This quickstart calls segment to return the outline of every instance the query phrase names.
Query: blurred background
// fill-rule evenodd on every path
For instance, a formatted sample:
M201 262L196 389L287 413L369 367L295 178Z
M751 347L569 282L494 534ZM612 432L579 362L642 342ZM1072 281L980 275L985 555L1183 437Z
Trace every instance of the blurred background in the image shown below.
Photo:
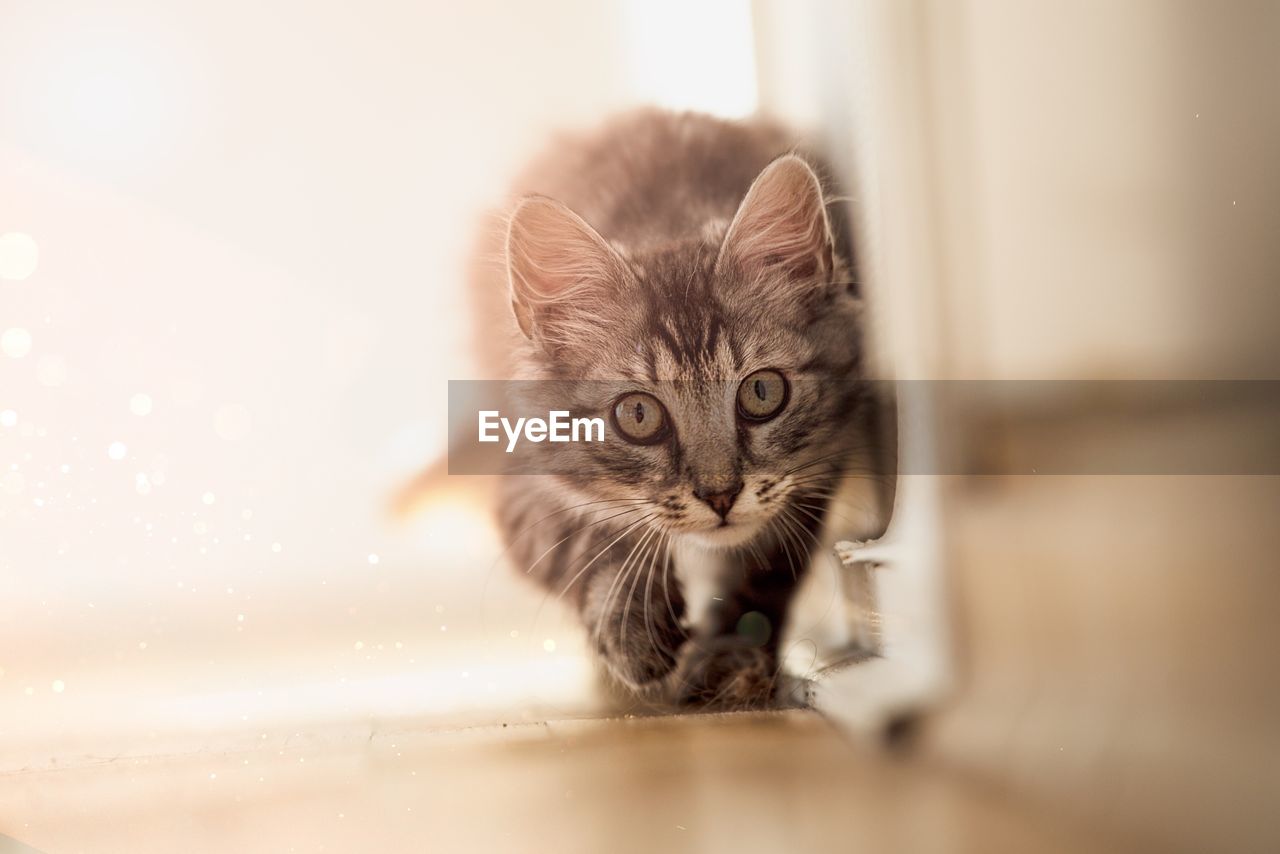
M1280 7L1273 2L937 0L472 3L0 2L0 775L0 832L17 836L29 817L57 850L82 848L63 820L67 791L51 769L247 745L346 747L385 725L431 728L573 719L604 713L575 627L510 573L483 505L463 483L398 521L387 512L394 492L444 450L447 380L473 376L466 252L523 161L558 130L589 128L615 111L644 103L738 118L761 112L786 120L829 153L850 197L881 377L936 380L1280 379L1280 52ZM910 731L913 754L1013 803L1016 796L1152 850L1276 850L1280 692L1274 673L1278 484L1270 470L1247 476L1019 476L992 464L1019 449L1162 449L1169 460L1206 435L1226 444L1274 449L1276 397L1261 383L1209 409L1193 392L1153 408L1114 399L1039 398L980 413L939 398L906 405L902 451L920 473L938 458L980 476L904 476L894 525L892 565L875 572L884 657L823 681L818 706L846 732L873 740ZM926 812L935 851L958 839L1025 850L1026 836L950 835L957 813L944 804ZM839 623L847 577L827 559L815 595ZM850 790L808 753L783 750L836 801ZM115 805L81 807L81 829L106 821ZM814 828L826 813L791 807Z
M462 498L427 508L407 526L394 526L387 512L394 492L444 450L446 382L473 376L465 271L468 251L515 170L557 130L590 127L621 108L647 102L743 117L758 108L750 4L721 1L690 11L675 3L225 4L5 2L0 9L0 229L3 233L0 473L0 726L5 751L63 749L93 728L214 726L275 715L510 710L517 697L575 698L574 641L501 609L511 587L486 512ZM500 646L495 665L482 640Z

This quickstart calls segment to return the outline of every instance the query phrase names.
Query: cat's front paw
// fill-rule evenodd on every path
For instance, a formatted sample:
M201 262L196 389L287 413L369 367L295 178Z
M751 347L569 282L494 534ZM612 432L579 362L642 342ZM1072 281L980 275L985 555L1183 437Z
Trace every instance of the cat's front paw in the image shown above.
M779 668L775 657L765 649L733 636L726 636L690 642L682 649L679 663L673 675L672 699L677 705L716 710L734 710L768 708L774 706L779 683Z

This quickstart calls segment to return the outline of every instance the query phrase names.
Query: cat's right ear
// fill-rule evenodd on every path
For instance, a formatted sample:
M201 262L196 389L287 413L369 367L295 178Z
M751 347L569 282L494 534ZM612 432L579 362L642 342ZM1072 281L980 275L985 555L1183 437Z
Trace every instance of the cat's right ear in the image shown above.
M549 349L588 343L602 334L602 323L611 315L607 295L627 275L625 263L615 250L585 221L563 204L541 195L523 198L510 217L506 243L506 253L513 311L522 332L533 341Z

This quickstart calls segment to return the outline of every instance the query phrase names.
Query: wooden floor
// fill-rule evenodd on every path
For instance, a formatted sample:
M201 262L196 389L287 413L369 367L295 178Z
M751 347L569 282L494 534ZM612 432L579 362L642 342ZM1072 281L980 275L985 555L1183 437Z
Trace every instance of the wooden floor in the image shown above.
M587 720L442 731L397 727L266 737L180 756L123 758L70 768L17 771L0 776L0 835L0 851L98 852L525 851L684 851L1049 852L1118 850L1114 846L1025 808L1010 795L872 750L855 748L818 716L807 711L686 717Z

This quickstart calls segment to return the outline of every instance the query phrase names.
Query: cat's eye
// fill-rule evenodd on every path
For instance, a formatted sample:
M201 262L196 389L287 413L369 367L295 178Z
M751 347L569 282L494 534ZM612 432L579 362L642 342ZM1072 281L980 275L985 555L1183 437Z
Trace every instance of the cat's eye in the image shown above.
M636 444L653 444L665 438L668 431L668 419L664 406L650 394L634 391L619 398L614 405L612 415L614 426L625 439Z
M738 389L737 402L740 415L747 420L757 422L765 421L777 415L789 400L789 386L784 376L776 370L767 369L754 372L743 380Z

